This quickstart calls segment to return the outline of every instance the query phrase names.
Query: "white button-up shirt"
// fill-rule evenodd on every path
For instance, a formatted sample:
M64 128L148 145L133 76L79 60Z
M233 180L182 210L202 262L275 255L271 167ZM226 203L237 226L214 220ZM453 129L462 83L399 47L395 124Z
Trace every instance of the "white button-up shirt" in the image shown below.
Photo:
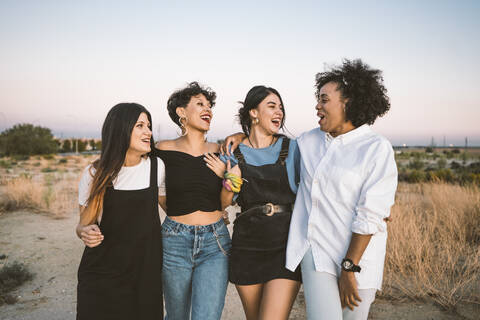
M364 125L335 138L317 128L303 134L297 140L301 155L301 178L291 222L287 248L286 267L293 271L298 266L309 247L311 247L316 271L330 273L339 277L341 270L340 265L348 249L352 233L373 235L359 263L362 269L360 273L355 273L359 289L366 289L370 288L381 289L387 236L387 228L384 219L389 216L394 200L397 183L397 170L392 147L388 140L372 131L369 126Z

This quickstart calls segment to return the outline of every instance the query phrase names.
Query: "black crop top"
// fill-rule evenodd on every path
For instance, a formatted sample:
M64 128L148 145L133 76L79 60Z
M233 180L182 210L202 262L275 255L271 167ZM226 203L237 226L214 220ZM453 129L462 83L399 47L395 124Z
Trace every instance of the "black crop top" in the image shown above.
M195 157L187 153L170 150L162 150L154 149L153 154L162 159L165 165L166 203L168 216L179 216L188 214L199 210L209 212L221 210L220 194L222 186L222 180L210 169L206 165L203 155Z

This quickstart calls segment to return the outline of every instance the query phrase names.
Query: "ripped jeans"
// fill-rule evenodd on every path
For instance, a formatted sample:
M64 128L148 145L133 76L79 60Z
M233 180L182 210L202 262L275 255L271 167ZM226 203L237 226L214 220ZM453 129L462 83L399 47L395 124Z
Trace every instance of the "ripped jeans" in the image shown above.
M231 246L231 241L229 233L222 219L213 224L202 226L196 226L179 223L167 217L162 225L163 249L163 266L162 273L166 315L165 319L172 320L203 320L220 319L224 305L226 291L228 283L228 256Z

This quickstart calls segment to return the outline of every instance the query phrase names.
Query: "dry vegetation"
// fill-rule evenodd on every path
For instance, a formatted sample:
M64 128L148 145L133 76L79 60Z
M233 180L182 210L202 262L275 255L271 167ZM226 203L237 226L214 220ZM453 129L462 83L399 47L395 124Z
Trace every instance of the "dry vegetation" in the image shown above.
M384 287L381 296L391 300L432 300L446 309L454 309L459 302L469 302L480 304L480 188L441 183L413 184L400 183L396 203L392 210L393 221L389 223L389 235ZM36 157L15 163L9 159L1 159L0 206L3 212L20 209L26 209L36 212L45 212L56 218L60 218L76 209L77 185L81 170L96 156L57 156L44 158Z
M469 187L440 183L410 185L400 184L398 189L396 203L392 210L393 220L389 228L389 236L387 253L383 297L397 299L410 298L416 300L430 298L446 309L453 309L460 302L469 302L480 303L480 192L478 187Z
M69 212L76 208L77 187L79 176L81 171L93 158L93 156L70 156L66 157L58 156L49 156L47 157L33 157L27 160L17 162L11 159L2 159L3 166L2 178L0 181L2 191L0 195L0 213L3 212L25 209L35 212L40 212L48 214L55 218L62 218Z

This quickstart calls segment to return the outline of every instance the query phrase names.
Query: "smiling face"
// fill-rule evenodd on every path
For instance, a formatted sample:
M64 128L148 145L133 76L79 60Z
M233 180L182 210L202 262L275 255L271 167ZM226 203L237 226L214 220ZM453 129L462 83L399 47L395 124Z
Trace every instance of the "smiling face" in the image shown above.
M152 137L152 132L150 129L151 125L149 121L146 113L142 112L139 117L132 131L130 141L129 152L133 152L142 154L142 155L147 153L151 151L151 146L150 142Z
M177 108L177 113L181 119L180 121L188 128L188 130L192 129L207 132L210 128L210 124L213 117L210 103L207 99L203 94L198 94L200 95L192 96L189 102L186 107L181 107ZM185 125L185 119L181 118L187 118Z
M283 116L284 118L283 106L280 99L276 94L270 93L258 106L257 108L250 110L250 115L252 119L256 118L260 121L256 125L254 120L252 122L253 125L263 129L266 133L270 135L277 134L282 124Z
M337 90L337 84L334 82L330 82L321 87L319 94L319 100L316 106L317 115L320 119L318 122L321 128L321 130L330 133L333 137L348 132L354 128L350 121L346 121L344 108L347 100L343 99L339 90Z

